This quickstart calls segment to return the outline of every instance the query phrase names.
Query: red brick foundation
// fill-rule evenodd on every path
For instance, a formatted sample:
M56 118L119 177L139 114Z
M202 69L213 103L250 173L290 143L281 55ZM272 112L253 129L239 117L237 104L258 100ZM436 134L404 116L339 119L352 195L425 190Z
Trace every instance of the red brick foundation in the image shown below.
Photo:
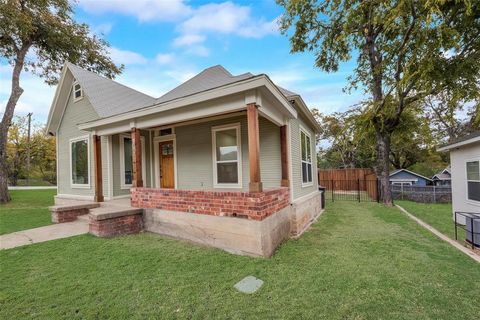
M208 191L181 190L165 189L143 188L131 188L131 206L141 208L152 208L173 211L186 212L219 216L230 216L241 217L254 220L262 220L289 205L289 189L285 187L262 191L258 193L238 192Z
M85 215L89 213L89 209L95 208L100 205L97 203L87 203L85 204L61 205L49 207L51 214L51 219L53 223L59 223L70 222L76 220L78 216Z
M89 232L98 237L111 237L121 235L133 234L138 233L143 230L143 223L142 214L135 214L133 215L129 215L111 218L100 220L96 220L96 217L90 215Z

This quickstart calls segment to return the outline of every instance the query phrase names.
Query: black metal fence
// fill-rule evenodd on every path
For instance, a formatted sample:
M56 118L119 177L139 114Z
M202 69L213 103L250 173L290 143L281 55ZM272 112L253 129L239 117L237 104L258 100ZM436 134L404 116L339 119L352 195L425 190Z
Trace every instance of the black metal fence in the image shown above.
M393 199L396 200L407 200L416 202L427 203L452 203L452 195L451 186L418 186L396 185L392 185L391 187Z
M356 179L358 180L326 180L322 181L322 186L325 190L325 199L332 201L351 201L364 202L379 201L378 184L378 179L372 180Z

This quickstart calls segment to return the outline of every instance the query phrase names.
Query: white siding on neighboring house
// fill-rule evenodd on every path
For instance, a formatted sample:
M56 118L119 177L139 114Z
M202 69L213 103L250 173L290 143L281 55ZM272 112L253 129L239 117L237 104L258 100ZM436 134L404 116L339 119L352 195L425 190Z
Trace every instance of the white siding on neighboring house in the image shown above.
M80 100L76 102L73 101L73 94L71 93L68 100L65 111L63 115L57 135L58 143L58 157L57 161L58 169L58 195L75 195L93 197L95 185L93 167L93 149L92 140L90 132L82 131L77 128L77 124L98 119L98 116L90 104L86 95ZM90 188L72 188L71 184L70 151L70 140L83 136L88 136L90 156L90 164L89 168L90 184ZM69 90L73 91L71 85Z
M453 213L457 211L472 212L480 213L480 202L467 199L467 184L466 163L470 161L480 160L480 142L469 144L459 148L450 150L452 189L452 203Z

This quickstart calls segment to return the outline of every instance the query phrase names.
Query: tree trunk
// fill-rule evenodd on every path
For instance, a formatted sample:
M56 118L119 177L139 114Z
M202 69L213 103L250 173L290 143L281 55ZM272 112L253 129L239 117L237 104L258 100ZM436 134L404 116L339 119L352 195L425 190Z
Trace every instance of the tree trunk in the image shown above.
M23 91L23 90L20 86L20 74L23 68L25 55L28 52L29 46L25 46L17 52L17 58L15 59L15 63L12 75L12 82L11 93L8 101L5 110L0 126L0 203L5 203L11 200L8 190L8 177L7 154L7 146L8 132L14 113L15 107Z
M376 129L377 153L377 174L380 184L380 198L385 205L392 206L393 204L392 195L390 186L389 175L389 164L390 142L391 138L389 132L382 132L382 130Z

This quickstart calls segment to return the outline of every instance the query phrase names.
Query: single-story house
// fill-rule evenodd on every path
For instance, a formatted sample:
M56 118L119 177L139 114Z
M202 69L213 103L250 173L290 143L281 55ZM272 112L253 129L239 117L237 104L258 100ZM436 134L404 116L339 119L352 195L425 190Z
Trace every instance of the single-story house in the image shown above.
M452 207L453 215L457 212L475 213L480 214L480 131L476 131L466 136L460 138L446 145L439 148L438 151L450 151L450 157L452 179L451 181L452 189ZM460 217L461 223L464 223L464 219Z
M449 166L441 171L435 174L431 179L433 182L435 186L450 186L451 184L451 170Z
M433 182L431 179L419 174L406 169L400 169L393 171L390 175L390 183L392 186L397 185L402 186L400 185L407 186L424 186L429 185Z
M55 206L51 208L53 221L60 222L75 219L77 215L90 213L90 232L100 237L136 232L143 230L202 243L238 253L261 256L270 256L279 244L290 236L299 236L321 212L321 194L318 188L316 158L316 136L320 127L300 95L278 86L265 74L247 74L233 75L221 66L211 66L157 99L67 62L63 69L48 118L47 131L57 137L57 162L58 192Z

